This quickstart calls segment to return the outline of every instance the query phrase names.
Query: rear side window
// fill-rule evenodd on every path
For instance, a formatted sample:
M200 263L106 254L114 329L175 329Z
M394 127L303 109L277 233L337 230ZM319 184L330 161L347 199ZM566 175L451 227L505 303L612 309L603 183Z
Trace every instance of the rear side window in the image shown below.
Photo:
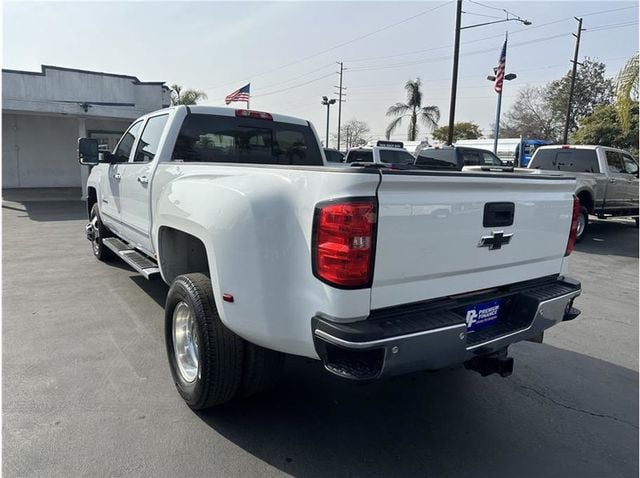
M630 156L623 154L622 156L624 167L626 173L636 175L638 172L638 165Z
M415 158L411 154L406 151L402 150L379 150L380 160L382 163L405 164L414 164Z
M447 149L426 149L421 151L415 161L415 165L422 169L443 170L460 170L462 166L458 164L456 152L452 147Z
M160 115L149 119L145 127L137 147L136 154L134 158L134 162L148 162L153 161L159 145L159 141L167 121L169 115Z
M373 152L370 150L352 150L347 154L346 163L359 162L373 162Z
M293 165L323 165L320 148L310 127L262 119L233 117L199 114L190 114L184 119L173 153L173 159L188 162L210 162Z
M620 173L624 172L624 167L622 161L621 155L617 152L613 151L606 151L606 158L609 171L615 173Z
M535 153L534 157L531 162L530 167L535 169L552 170L556 170L572 172L600 173L595 150L577 149L538 149Z

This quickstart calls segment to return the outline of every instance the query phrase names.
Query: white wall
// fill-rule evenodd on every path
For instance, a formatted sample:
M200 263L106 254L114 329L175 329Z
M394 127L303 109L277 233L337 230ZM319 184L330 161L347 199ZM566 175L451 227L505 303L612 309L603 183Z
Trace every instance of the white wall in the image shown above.
M78 117L70 117L11 114L4 114L3 118L2 131L2 188L76 187L81 187L81 167L77 160L77 140L79 133ZM101 120L86 120L86 130L95 130L124 131L130 123L129 121Z

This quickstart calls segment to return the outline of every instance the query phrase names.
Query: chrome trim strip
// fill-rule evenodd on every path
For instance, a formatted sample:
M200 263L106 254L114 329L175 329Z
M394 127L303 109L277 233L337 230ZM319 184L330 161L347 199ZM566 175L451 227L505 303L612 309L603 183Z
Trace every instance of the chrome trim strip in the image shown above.
M505 335L500 336L492 339L486 342L474 345L465 349L468 351L470 351L480 347L486 346L496 342L530 330L533 326L535 322L539 315L540 308L545 304L549 303L553 301L558 301L566 298L569 299L574 298L580 295L582 290L581 289L558 297L541 302L540 303L532 320L528 327L514 331ZM560 322L562 320L562 316L561 318L556 322Z
M335 337L324 331L317 329L313 332L317 337L337 345L355 349L361 349L379 345L383 345L390 342L412 338L459 328L466 328L466 323L462 323L435 329L424 331L382 339L364 342L355 342L349 341Z

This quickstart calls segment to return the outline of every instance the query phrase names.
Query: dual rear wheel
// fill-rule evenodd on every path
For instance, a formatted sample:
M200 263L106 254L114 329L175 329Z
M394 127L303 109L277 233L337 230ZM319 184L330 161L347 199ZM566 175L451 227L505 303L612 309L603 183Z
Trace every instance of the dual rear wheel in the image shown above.
M215 303L210 279L200 272L178 276L174 281L169 291L165 308L165 338L171 373L178 391L187 404L194 410L206 409L229 401L240 396L247 396L261 391L277 379L283 367L284 355L247 342L224 326L220 319Z

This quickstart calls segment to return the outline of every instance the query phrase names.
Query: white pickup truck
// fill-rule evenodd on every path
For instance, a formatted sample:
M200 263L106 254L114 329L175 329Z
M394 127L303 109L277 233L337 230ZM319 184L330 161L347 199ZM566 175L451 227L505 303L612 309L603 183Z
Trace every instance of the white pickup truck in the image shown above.
M572 302L581 292L580 284L567 276L567 258L574 245L579 204L573 193L575 181L561 175L399 170L371 164L346 168L327 166L315 131L308 121L264 112L200 106L178 106L149 114L134 122L112 152L99 156L96 140L81 138L78 144L79 162L93 166L87 182L89 222L85 230L98 260L119 256L147 278L161 277L170 287L165 307L166 345L173 379L183 399L194 409L207 408L262 389L277 376L285 353L320 359L329 372L351 380L370 380L406 372L463 364L483 374L510 375L514 362L506 355L509 344L524 340L541 341L544 329L579 315Z

